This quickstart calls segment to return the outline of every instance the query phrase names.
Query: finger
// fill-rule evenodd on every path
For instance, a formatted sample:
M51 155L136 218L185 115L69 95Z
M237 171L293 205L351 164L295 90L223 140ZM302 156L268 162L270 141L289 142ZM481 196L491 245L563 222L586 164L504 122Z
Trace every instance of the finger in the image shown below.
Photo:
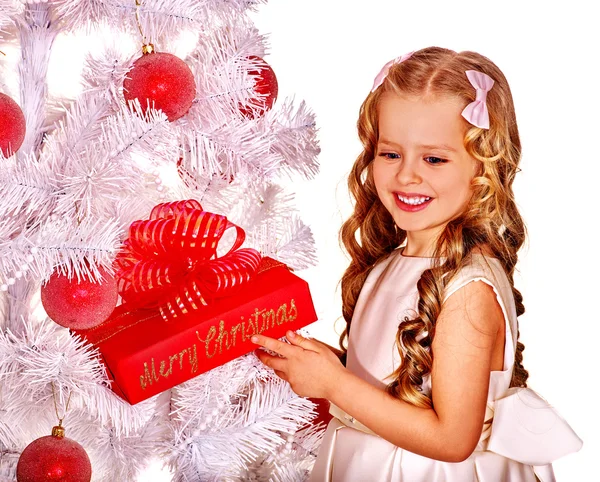
M321 353L325 350L331 351L334 354L339 358L340 357L344 354L344 352L338 348L329 345L325 343L318 340L312 340L312 342L317 344L321 349Z
M282 371L274 370L275 374L279 377L285 381L288 381L286 373Z
M317 341L308 339L299 334L292 331L288 330L286 337L292 345L298 346L304 349L319 353L322 351L322 345Z
M285 358L281 358L277 356L270 355L261 350L256 350L256 354L260 361L268 367L273 369L275 371L285 371L287 367L287 361Z
M297 349L291 345L280 341L279 340L261 335L254 335L251 339L252 342L261 346L267 349L277 353L287 358L292 357Z

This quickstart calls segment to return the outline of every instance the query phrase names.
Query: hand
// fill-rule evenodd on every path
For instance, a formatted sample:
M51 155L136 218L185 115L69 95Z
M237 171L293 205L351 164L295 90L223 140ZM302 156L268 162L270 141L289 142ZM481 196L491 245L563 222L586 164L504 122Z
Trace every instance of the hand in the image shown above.
M252 336L251 341L267 349L277 353L283 357L273 356L260 349L256 350L257 357L267 366L273 369L278 376L290 383L292 390L300 396L318 398L330 398L329 394L341 371L345 370L338 357L324 344L315 340L309 340L289 330L285 335L291 344L284 343L276 339L260 335Z

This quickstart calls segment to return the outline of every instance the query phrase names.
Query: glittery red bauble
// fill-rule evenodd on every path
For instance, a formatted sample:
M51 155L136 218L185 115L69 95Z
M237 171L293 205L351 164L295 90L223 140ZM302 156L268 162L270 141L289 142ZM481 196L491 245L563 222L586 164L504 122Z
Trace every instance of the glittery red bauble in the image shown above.
M195 77L185 62L172 54L156 52L144 55L135 61L123 84L125 100L129 101L137 98L144 112L150 106L163 111L171 122L188 113L196 94Z
M8 157L15 153L21 146L25 136L26 128L26 124L24 115L18 104L5 94L0 93L0 149L4 157Z
M90 482L92 473L92 468L89 457L82 446L69 438L51 435L38 438L25 448L20 457L17 466L17 482Z
M241 105L239 109L244 116L252 118L263 113L267 110L271 109L277 98L278 92L278 84L276 76L272 68L261 58L257 56L250 56L249 59L257 66L249 71L250 74L257 76L254 86L254 91L262 96L250 100L247 105Z
M57 272L52 275L47 283L42 286L41 293L42 304L48 316L61 326L78 330L91 328L98 325L107 319L117 305L118 295L117 280L101 268L98 268L103 278L102 282L97 283L83 277L79 280L75 277L71 279Z

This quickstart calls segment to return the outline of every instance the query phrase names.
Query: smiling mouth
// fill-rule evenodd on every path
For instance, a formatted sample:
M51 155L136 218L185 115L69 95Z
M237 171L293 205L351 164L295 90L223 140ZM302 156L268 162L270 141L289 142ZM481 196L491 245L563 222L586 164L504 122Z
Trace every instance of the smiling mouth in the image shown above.
M431 200L433 198L424 196L410 197L402 196L398 194L396 194L397 199L404 203L409 205L416 206L421 205Z
M420 211L426 209L433 199L432 197L424 196L421 195L409 196L397 193L394 193L396 204L402 211L409 212L415 212Z

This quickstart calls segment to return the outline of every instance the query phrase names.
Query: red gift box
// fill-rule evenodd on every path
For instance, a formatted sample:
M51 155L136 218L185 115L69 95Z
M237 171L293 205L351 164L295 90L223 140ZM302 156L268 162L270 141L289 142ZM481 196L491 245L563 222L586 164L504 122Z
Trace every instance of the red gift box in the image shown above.
M261 260L259 272L233 295L218 299L208 305L179 317L172 321L165 321L157 308L131 310L126 303L117 307L109 319L93 329L74 331L98 347L112 382L112 389L131 404L135 404L249 352L258 347L249 340L252 335L259 333L275 338L283 337L287 330L296 330L317 320L308 285L305 281L295 275L283 264L266 257Z

